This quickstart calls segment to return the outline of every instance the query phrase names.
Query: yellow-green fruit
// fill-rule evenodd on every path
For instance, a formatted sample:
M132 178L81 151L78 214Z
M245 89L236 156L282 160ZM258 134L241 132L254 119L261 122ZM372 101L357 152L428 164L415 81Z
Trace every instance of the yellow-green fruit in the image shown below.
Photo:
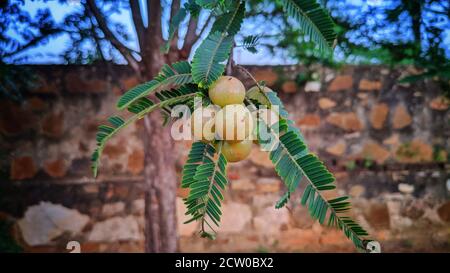
M245 88L241 81L234 77L230 76L221 76L210 86L209 91L209 97L213 103L222 107L226 105L235 104L239 104L243 103L245 96Z
M215 134L215 116L217 112L216 108L212 106L207 106L209 107L203 108L203 107L196 109L193 113L191 117L191 130L194 137L194 140L198 140L206 142L214 140Z
M225 140L229 142L239 142L248 139L249 135L252 133L254 124L253 119L251 113L244 105L240 104L234 104L230 105L227 105L216 113L215 124L216 139L221 140Z
M248 157L251 151L253 142L250 140L245 140L240 142L234 143L224 142L221 151L224 156L227 160L229 162L237 162L242 160Z
M270 101L264 95L260 93L260 90L258 86L254 86L249 89L248 89L246 94L248 98L255 100L264 105L270 105ZM262 88L264 93L274 92L269 88L265 86Z
M255 85L256 86L251 87L247 92L253 92L255 90L259 90L259 87ZM266 86L265 86L262 88L264 92L273 92L273 90Z

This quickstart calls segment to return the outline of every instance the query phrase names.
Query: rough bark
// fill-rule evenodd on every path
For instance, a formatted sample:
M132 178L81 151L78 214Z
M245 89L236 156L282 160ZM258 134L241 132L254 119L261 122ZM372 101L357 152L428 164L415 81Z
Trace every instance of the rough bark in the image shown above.
M176 252L178 249L178 245L176 213L176 200L177 178L175 168L174 145L173 140L170 134L170 127L163 128L162 123L162 119L159 112L154 112L144 118L144 132L145 168L144 173L146 192L145 200L146 204L145 213L145 224L146 252ZM165 62L164 56L160 54L158 46L157 49L147 56L148 62L145 73L150 78L154 77L161 67Z
M174 145L172 137L170 135L170 127L164 128L162 125L162 119L159 112L154 112L144 118L144 136L145 168L144 173L146 192L145 200L146 204L145 215L145 224L146 252L177 252L178 246L176 212L176 199L177 179L175 170ZM157 74L164 62L164 57L157 51L146 57L149 59L149 63L145 70L145 74L150 78Z
M145 199L146 203L145 214L145 233L146 243L145 241L146 252L176 252L178 249L178 242L176 212L176 199L177 179L174 166L175 159L173 152L173 140L170 136L169 131L169 127L165 128L162 127L162 121L159 113L155 113L145 118L145 172L146 194Z
M173 140L170 134L170 127L163 128L160 113L155 112L144 118L145 130L144 136L145 164L144 174L146 191L145 200L145 239L145 252L176 252L178 249L178 242L176 214L176 200L177 178L175 168L175 162L173 144ZM166 57L161 53L160 49L163 43L161 32L161 1L151 0L148 5L150 17L150 22L143 39L145 39L142 51L143 66L142 66L144 77L148 79L152 78L157 74L161 67L165 62Z

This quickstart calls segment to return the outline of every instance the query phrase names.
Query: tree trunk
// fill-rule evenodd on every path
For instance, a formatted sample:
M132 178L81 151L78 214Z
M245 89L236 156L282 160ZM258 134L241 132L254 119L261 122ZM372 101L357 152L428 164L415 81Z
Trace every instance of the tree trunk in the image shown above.
M173 139L170 134L170 127L163 128L161 114L158 112L154 112L144 118L144 134L145 168L144 172L145 184L145 252L176 252L178 249L178 239L176 215L176 200L177 178L175 168L174 143ZM147 79L154 78L164 63L164 57L159 50L159 45L146 56L147 58L144 62L144 73Z
M176 200L177 178L175 168L174 146L173 139L170 134L170 127L163 128L161 116L159 112L154 112L144 118L145 130L144 136L145 164L144 176L145 180L145 252L176 252L178 249L178 239L176 213ZM161 53L160 49L164 42L162 38L161 29L161 6L160 1L152 0L148 5L150 17L149 26L146 31L142 59L142 63L143 77L148 80L154 77L158 72L164 63L166 57Z
M176 252L178 249L178 242L176 212L176 199L177 179L175 169L175 161L173 145L173 140L170 135L170 127L163 128L160 113L153 113L144 119L145 125L145 133L144 137L145 151L145 184L146 188L145 201L145 248L146 252Z

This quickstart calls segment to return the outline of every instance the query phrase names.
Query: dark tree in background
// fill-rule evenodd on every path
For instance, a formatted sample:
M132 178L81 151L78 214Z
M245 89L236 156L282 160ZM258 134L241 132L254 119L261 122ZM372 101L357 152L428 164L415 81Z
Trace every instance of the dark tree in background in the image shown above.
M407 82L414 82L428 78L434 80L440 85L446 96L450 98L450 48L449 44L450 14L450 1L434 0L396 0L387 5L378 5L367 6L362 14L357 8L353 13L358 16L341 16L345 12L343 6L336 1L329 1L328 7L332 10L336 10L335 14L342 27L342 48L346 50L346 55L359 54L362 58L366 57L391 66L398 65L412 65L424 71L420 74L406 77L400 81ZM371 24L366 23L370 20Z
M396 64L420 64L438 58L448 62L448 44L444 41L448 34L448 30L450 26L450 2L439 0L411 0L373 1L362 1L367 3L361 6L356 6L340 1L328 0L327 5L335 16L341 27L341 37L340 42L347 55L362 53L372 58L377 57L381 63ZM368 55L371 50L373 55Z
M258 8L264 8L260 1L251 1L255 11L254 18L264 18L268 24L277 30L275 35L265 35L263 27L259 28L261 43L273 52L281 47L288 51L289 56L294 58L306 66L316 63L333 66L343 63L379 63L391 66L400 65L413 65L425 71L421 74L409 77L403 80L412 82L426 78L435 78L442 86L442 90L450 90L449 84L450 76L450 32L450 1L444 0L363 0L359 1L341 0L322 0L322 4L329 10L337 26L338 38L335 56L318 54L312 43L299 43L305 40L303 33L289 22L283 15L282 5L276 5L271 8L265 8L263 13L257 13ZM450 96L449 91L445 95Z
M80 63L89 64L96 61L113 62L124 62L131 67L141 82L148 80L154 77L164 63L172 63L181 59L187 59L193 47L210 23L211 14L198 14L197 18L188 16L184 21L185 34L182 38L181 47L177 46L180 39L176 30L166 55L161 50L166 47L163 35L163 27L167 28L171 19L176 15L181 6L180 0L167 1L153 0L142 1L147 5L140 6L141 1L131 0L103 0L59 1L59 4L77 5L76 10L67 14L61 22L55 20L46 4L51 1L36 1L43 5L33 17L23 8L25 1L10 1L0 1L0 54L2 63L27 63L27 55L21 54L27 50L46 43L62 35L67 35L70 39L71 45L62 54L66 63ZM173 141L169 133L169 128L161 129L161 117L157 114L145 117L145 160L146 210L145 246L147 252L174 252L178 250L176 211L175 205L177 182L173 153ZM113 15L124 11L129 9L134 27L136 47L129 46L132 33L127 32L124 24L111 19ZM185 8L189 8L192 1L188 1ZM199 16L205 19L199 24ZM87 43L95 46L86 47Z

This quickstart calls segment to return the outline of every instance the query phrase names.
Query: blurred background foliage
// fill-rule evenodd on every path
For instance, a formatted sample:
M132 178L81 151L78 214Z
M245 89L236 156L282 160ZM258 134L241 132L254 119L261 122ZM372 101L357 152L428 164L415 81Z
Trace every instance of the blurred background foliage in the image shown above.
M263 43L273 52L280 49L286 50L291 58L308 67L317 63L334 68L346 63L355 64L382 64L391 67L402 65L412 65L422 72L403 78L401 82L413 82L427 78L435 80L441 85L447 96L449 96L450 64L449 60L450 50L450 2L441 0L322 0L322 4L328 8L337 25L338 38L334 55L319 55L312 43L301 43L297 41L308 41L308 37L304 37L300 30L282 16L282 6L278 4L269 9L259 12L265 5L255 0L250 2L254 8L255 18L262 16L271 24L279 30L274 43ZM271 41L273 37L263 36L262 40Z

